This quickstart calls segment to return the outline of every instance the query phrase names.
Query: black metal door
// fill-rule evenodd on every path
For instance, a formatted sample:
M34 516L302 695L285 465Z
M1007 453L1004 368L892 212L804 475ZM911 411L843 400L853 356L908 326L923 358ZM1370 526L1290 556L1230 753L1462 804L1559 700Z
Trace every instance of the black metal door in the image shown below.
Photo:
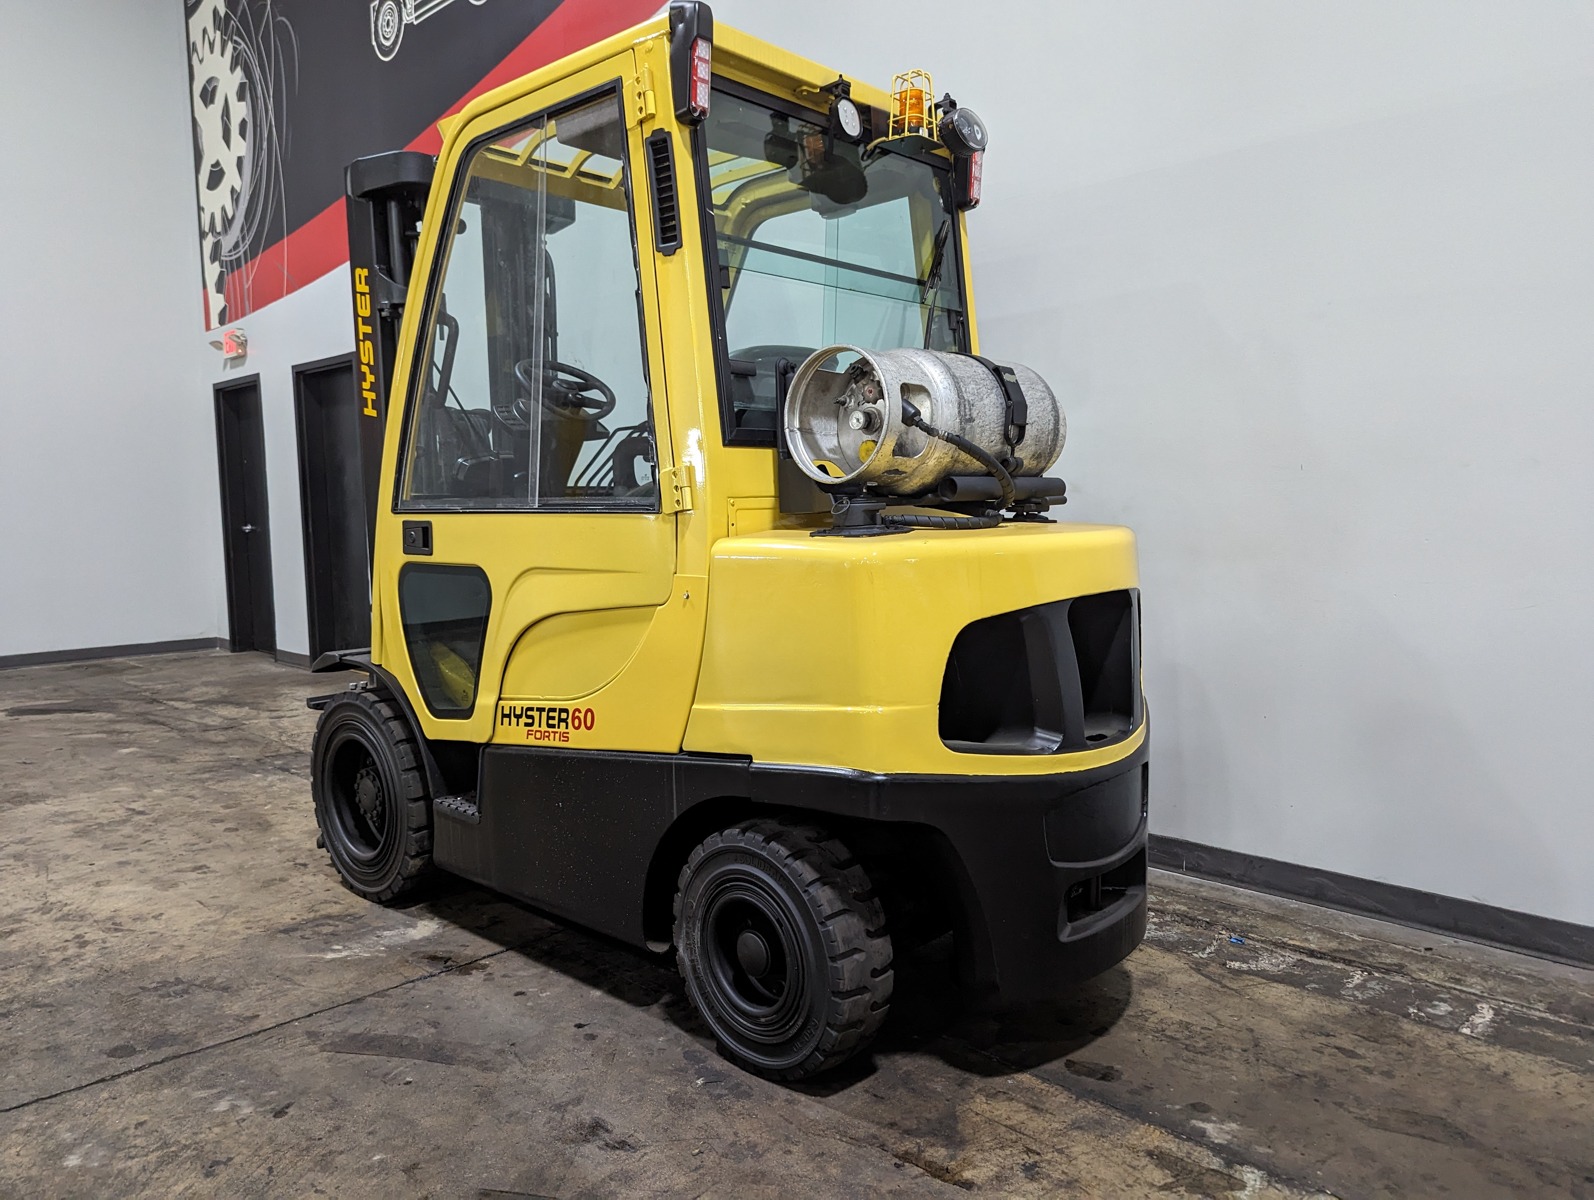
M258 376L215 386L215 399L231 648L235 651L258 651L275 654L276 642L262 411Z
M312 661L323 652L370 646L370 581L359 425L359 407L352 354L294 367L294 379L308 608L309 651Z

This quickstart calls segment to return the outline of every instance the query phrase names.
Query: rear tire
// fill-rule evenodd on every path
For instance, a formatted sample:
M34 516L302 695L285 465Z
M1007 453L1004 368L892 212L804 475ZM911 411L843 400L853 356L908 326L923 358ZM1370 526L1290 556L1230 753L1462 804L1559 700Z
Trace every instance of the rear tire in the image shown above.
M430 807L415 734L392 700L367 686L345 693L323 709L314 735L311 766L316 818L327 851L344 884L364 898L381 903L393 901L413 890L430 872L432 840Z
M884 1022L893 988L892 949L881 905L862 867L842 843L815 827L758 819L712 834L692 852L679 877L674 932L679 967L693 1003L716 1036L722 1055L757 1074L780 1080L802 1079L833 1067L867 1046Z

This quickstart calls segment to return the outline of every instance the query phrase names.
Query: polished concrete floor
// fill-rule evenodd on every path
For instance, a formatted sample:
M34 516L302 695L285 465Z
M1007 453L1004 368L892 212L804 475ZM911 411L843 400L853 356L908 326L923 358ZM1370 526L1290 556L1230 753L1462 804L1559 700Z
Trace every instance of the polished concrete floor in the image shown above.
M555 923L461 884L403 909L371 907L339 886L316 839L305 771L313 717L302 700L329 683L255 657L213 653L30 668L0 674L0 1196L870 1196L878 1194L1148 1196L1594 1196L1594 974L1169 875L1155 875L1152 932L1131 960L1045 1012L998 1020L963 1012L934 952L898 964L898 1005L874 1054L816 1086L782 1087L745 1075L717 1058L668 963Z

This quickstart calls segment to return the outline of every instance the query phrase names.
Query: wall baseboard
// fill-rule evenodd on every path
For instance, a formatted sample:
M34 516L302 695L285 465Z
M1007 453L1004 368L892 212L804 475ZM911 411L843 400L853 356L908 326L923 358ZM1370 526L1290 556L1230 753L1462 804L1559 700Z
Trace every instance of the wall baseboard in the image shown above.
M196 638L187 639L48 651L0 656L0 669L96 660L109 658L152 655L218 649L226 649L230 643L224 638Z
M1594 967L1594 927L1523 913L1480 903L1261 857L1164 836L1151 835L1148 858L1152 866L1303 901L1575 965Z
M274 652L275 660L280 663L302 668L308 670L311 665L312 659L306 654L279 649Z

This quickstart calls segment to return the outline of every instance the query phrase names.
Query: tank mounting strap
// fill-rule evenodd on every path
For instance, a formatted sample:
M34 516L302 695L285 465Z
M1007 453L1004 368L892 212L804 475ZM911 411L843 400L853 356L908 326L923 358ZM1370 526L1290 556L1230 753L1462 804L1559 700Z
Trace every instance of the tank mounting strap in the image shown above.
M1024 439L1028 420L1027 402L1012 367L998 364L980 355L969 354L968 357L981 364L992 374L1003 391L1006 403L1006 421L1004 433L1011 454Z

